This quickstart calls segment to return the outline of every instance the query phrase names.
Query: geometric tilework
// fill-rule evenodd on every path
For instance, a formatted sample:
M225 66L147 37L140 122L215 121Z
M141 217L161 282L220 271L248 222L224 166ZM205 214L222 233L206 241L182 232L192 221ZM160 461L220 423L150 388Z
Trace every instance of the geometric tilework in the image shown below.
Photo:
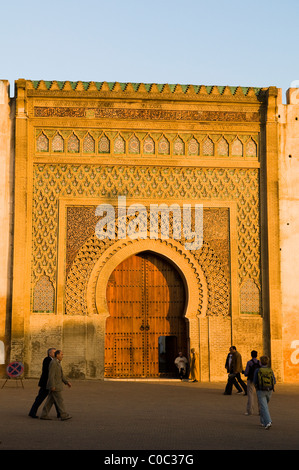
M78 153L82 150L82 154L99 155L108 154L125 155L127 151L128 154L145 155L181 155L192 156L245 157L257 158L258 154L257 135L253 137L244 135L240 136L203 135L197 134L196 136L183 133L179 135L154 133L145 135L137 132L118 133L98 130L94 131L90 130L84 136L84 131L79 131L80 137L72 131L58 131L54 134L44 129L37 132L39 132L36 138L36 149L38 153L49 152L57 152Z
M72 153L78 153L80 149L80 142L77 136L73 133L69 139L68 142L68 152Z
M52 141L52 147L51 147L53 152L63 152L64 150L64 141L62 137L58 132L53 138Z
M78 314L87 315L87 301L86 297L87 285L90 274L98 258L109 246L113 245L114 240L99 240L94 233L94 227L96 223L95 212L95 207L73 207L68 208L67 227L68 225L67 237L69 248L67 255L67 272L65 290L65 313L69 315ZM208 285L208 297L207 316L227 316L230 312L230 279L228 239L229 235L229 210L224 208L217 209L204 209L205 231L205 239L202 250L193 251L193 255L197 260L203 271ZM173 217L169 218L173 225ZM222 242L216 237L220 237Z
M174 155L184 155L185 151L185 145L183 141L179 136L174 142L174 147L173 151Z
M32 257L32 279L34 286L44 272L55 287L56 283L57 263L58 207L58 198L72 197L77 198L91 198L104 197L108 200L116 197L120 194L132 199L137 198L162 201L171 199L184 201L190 199L202 201L206 203L210 200L222 202L227 200L236 202L237 216L238 278L240 287L244 280L249 278L253 280L256 286L260 287L260 237L259 214L259 169L250 168L201 168L183 167L177 168L141 165L137 167L89 164L41 164L34 164L33 224Z
M36 146L38 152L48 152L49 150L49 140L45 135L44 133L41 133L38 137L37 139Z
M39 279L34 288L33 295L33 311L36 312L50 312L50 313L54 312L54 298L55 292L52 283L49 278L49 277L44 275Z
M168 140L163 136L160 140L158 144L158 153L162 155L168 155L170 152L170 145Z
M229 146L227 141L222 137L220 141L218 143L218 154L221 156L228 156L229 154Z
M130 138L129 143L129 153L132 154L140 154L140 142L138 138L134 135Z
M235 156L242 156L243 154L243 145L241 141L237 138L233 143L232 146L232 155Z
M95 141L91 135L90 134L86 134L88 135L84 138L83 145L83 152L86 153L94 153L95 151Z
M206 156L213 156L214 154L214 144L212 140L208 137L204 140L203 145L203 155Z
M103 153L110 153L110 141L107 136L103 135L100 139L98 143L98 151L100 154Z
M125 152L125 142L122 136L118 135L114 142L114 153L119 154L124 154Z
M253 139L250 139L246 144L246 156L255 157L257 156L257 146Z
M190 139L188 143L188 155L192 156L192 155L196 156L199 155L200 149L198 141L194 138L194 137Z
M155 143L152 137L151 136L147 136L144 141L143 149L143 153L146 154L154 154L155 152Z
M259 289L252 279L246 279L242 284L240 290L240 307L241 313L260 313L260 293Z

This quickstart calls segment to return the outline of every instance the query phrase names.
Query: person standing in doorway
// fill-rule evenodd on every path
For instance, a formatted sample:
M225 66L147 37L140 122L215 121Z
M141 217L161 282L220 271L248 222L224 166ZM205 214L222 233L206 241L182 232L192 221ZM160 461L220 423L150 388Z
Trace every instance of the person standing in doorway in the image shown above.
M72 418L65 410L64 403L62 395L63 386L64 384L71 387L71 384L64 376L61 364L63 357L63 353L60 349L55 352L54 358L49 368L49 375L47 385L49 391L49 395L43 408L42 413L40 418L45 420L50 419L49 413L53 404L56 403L60 413L61 420L66 420Z
M183 356L182 352L179 352L179 353L178 357L174 360L176 366L178 369L180 380L183 380L186 374L186 372L188 361L185 356Z
M251 352L251 359L247 363L244 374L247 378L247 393L248 397L246 410L245 415L253 415L255 405L258 400L257 399L256 390L255 385L253 381L254 374L256 369L260 368L261 365L259 360L257 358L257 351L253 350Z
M190 378L192 382L198 382L199 380L199 361L198 354L196 353L194 348L191 349L190 368Z
M42 366L42 373L38 385L40 387L39 391L31 408L29 412L29 416L33 418L38 418L37 414L37 410L48 395L50 391L47 389L47 385L49 370L49 366L53 359L55 354L56 348L49 348L47 352L47 357L44 358ZM58 408L55 403L56 410L58 419L60 417Z

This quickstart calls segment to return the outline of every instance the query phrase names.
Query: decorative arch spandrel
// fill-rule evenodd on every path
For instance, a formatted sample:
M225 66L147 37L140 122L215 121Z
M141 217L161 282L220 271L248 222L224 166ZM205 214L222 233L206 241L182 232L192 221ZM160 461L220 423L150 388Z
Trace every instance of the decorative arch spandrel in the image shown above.
M106 300L106 288L110 275L117 266L128 257L143 251L151 251L164 257L173 264L180 273L184 281L187 294L186 319L197 318L197 314L205 315L207 307L207 287L205 277L199 265L194 257L183 248L181 244L173 240L164 241L160 240L150 240L140 240L128 241L120 240L107 249L97 261L90 275L87 287L87 306L88 314L98 314L105 317L109 315Z

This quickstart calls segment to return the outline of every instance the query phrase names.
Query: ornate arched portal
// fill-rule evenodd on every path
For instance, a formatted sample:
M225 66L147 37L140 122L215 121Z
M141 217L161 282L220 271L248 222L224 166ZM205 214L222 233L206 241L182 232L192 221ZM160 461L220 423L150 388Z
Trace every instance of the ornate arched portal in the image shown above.
M107 285L107 302L110 316L106 320L105 355L105 377L151 377L168 376L175 374L174 360L179 350L187 354L188 346L188 324L184 316L186 299L184 283L179 273L167 259L150 251L146 251L133 255L125 260L112 272Z
M199 339L198 316L205 316L207 305L207 289L205 277L198 263L191 253L184 250L181 244L173 240L164 241L158 240L132 240L130 241L118 241L104 252L95 265L90 277L87 290L88 308L88 314L97 314L107 337L107 333L111 336L110 344L106 342L106 351L111 347L110 359L103 348L103 364L106 368L106 374L122 376L126 374L133 376L141 375L152 376L162 373L163 366L157 357L159 338L161 343L164 337L177 337L168 343L170 349L176 349L181 346L188 353L188 347L199 349ZM150 252L153 260L158 264L166 266L173 279L179 280L180 297L184 296L184 301L180 300L179 314L175 314L185 326L176 334L172 334L170 329L166 329L167 317L165 313L160 326L164 323L163 330L159 329L162 334L154 333L151 338L155 345L152 349L156 355L156 361L149 361L150 349L147 338L147 351L142 350L143 358L140 362L140 369L125 371L126 367L122 366L128 361L130 350L134 345L130 344L129 339L140 327L144 327L143 333L139 337L140 342L145 341L145 334L149 331L143 317L136 315L137 319L133 317L125 322L137 323L134 328L128 331L128 327L118 327L119 332L117 337L109 333L109 319L111 311L109 311L114 299L111 293L112 285L115 280L115 270L123 268L122 263L127 263L126 270L130 264L139 263L138 272L145 276L144 268L140 265L146 261L139 254L144 252ZM112 355L116 353L119 348L117 360L111 360ZM141 294L148 286L144 285L136 296ZM129 311L133 304L128 300L127 307ZM163 290L169 289L165 281ZM121 338L124 346L119 349ZM149 308L147 303L141 308ZM111 341L119 344L111 346ZM140 352L140 344L135 349ZM155 276L163 276L161 272ZM124 359L119 359L122 353ZM120 324L121 320L115 321ZM186 320L188 325L186 329Z

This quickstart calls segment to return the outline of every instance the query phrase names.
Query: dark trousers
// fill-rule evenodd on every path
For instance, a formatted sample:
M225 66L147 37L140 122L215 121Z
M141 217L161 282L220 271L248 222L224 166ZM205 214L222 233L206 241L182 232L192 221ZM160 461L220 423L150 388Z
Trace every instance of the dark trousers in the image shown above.
M237 373L236 375L236 379L239 384L240 384L243 389L245 394L247 394L247 387L246 383L242 380L240 373Z
M49 394L49 390L44 388L40 388L39 391L38 395L37 395L29 413L30 416L36 416L37 411L40 406L45 399L48 395ZM58 418L60 415L59 411L56 405L57 404L55 404L57 415Z
M243 380L241 378L240 373L236 373L238 374L231 374L229 375L227 384L225 390L225 394L229 394L229 396L232 392L232 388L234 384L239 391L241 391L241 387L243 388L245 394L247 394L247 386Z
M237 392L242 392L242 388L241 387L235 377L232 383L232 387L233 386L239 391Z

